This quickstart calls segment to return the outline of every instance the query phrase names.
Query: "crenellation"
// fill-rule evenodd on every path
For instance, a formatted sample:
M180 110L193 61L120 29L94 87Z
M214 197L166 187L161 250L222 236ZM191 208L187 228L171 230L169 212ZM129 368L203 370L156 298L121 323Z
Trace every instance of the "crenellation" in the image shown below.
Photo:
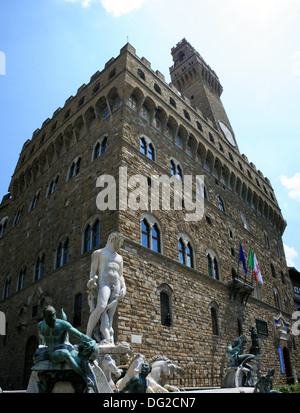
M144 57L143 56L140 60L143 64L144 66L151 70L152 70L151 67L151 63Z

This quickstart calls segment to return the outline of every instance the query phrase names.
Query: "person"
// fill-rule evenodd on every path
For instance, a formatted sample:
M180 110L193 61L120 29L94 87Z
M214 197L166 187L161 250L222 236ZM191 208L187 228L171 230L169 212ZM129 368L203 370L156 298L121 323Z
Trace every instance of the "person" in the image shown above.
M40 340L40 344L46 346L46 349L39 347L35 355L37 358L46 351L49 359L53 363L58 364L65 362L67 366L83 377L88 387L95 389L95 383L88 377L87 368L87 361L93 358L93 357L97 352L96 342L88 336L83 334L69 323L65 320L57 319L56 314L56 310L51 306L46 306L43 311L44 320L38 324L38 329ZM80 339L79 352L69 341L69 334Z
M90 309L90 316L88 322L86 334L91 337L94 336L101 345L114 345L114 331L112 325L115 312L120 299L124 298L126 291L125 281L123 275L123 258L118 253L124 241L124 236L117 232L113 232L108 238L106 246L102 249L95 251L92 255L90 278L87 284ZM98 323L100 324L99 331L94 331Z
M143 363L139 375L132 377L127 383L120 391L120 393L147 393L147 392L149 385L149 381L147 378L148 375L151 371L151 367L149 363Z

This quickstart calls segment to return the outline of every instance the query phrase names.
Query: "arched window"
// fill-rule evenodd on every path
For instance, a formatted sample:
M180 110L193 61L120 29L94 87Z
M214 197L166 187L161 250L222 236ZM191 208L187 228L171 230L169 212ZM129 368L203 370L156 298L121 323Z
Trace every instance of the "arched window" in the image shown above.
M99 157L100 157L101 151L101 146L100 142L97 142L97 143L94 149L93 160Z
M154 160L154 149L152 144L150 143L148 147L148 157L152 160Z
M84 236L84 252L90 251L92 248L92 229L90 225L88 225L85 231Z
M178 240L179 254L179 261L181 264L185 264L185 246L181 238Z
M213 277L212 264L212 260L210 255L207 255L207 259L208 271L208 275L211 277Z
M220 279L219 266L217 258L215 254L211 251L207 253L207 260L208 270L208 274L210 277L215 279L218 280Z
M194 257L193 248L190 241L189 241L187 237L183 236L181 236L178 241L179 257L179 262L191 268L194 268Z
M186 249L187 263L186 265L192 268L194 267L193 256L193 251L192 247L190 243L188 243Z
M46 197L47 197L53 193L56 192L57 188L58 188L58 184L59 176L56 177L56 178L51 181L48 187Z
M219 272L218 263L215 257L213 260L213 277L217 280L219 280Z
M276 278L276 273L274 265L271 263L270 265L272 277L275 278Z
M140 152L146 156L150 159L154 161L155 159L155 154L154 147L151 141L146 137L141 137L140 140Z
M39 279L43 278L44 274L45 260L45 254L42 254L37 258L34 269L34 281L38 281Z
M68 180L69 180L79 174L80 170L81 159L80 157L73 161L70 167L68 175Z
M60 242L60 243L57 249L56 260L56 269L59 268L68 263L69 259L69 238L66 238L65 242Z
M280 251L278 244L276 240L274 240L275 248L278 258L282 257L281 256Z
M271 247L269 237L266 231L264 231L264 236L266 248L270 249Z
M101 221L97 220L93 223L88 224L84 232L83 245L83 253L87 252L96 247L100 244L100 222Z
M39 198L40 194L40 189L35 195L32 200L30 204L29 211L27 212L29 212L36 208Z
M157 224L154 224L152 228L152 250L160 253L161 252L160 243L160 232L158 227Z
M159 293L160 305L161 321L161 325L168 327L172 326L172 293L173 293L172 289L169 285L164 283L158 287L157 292Z
M5 282L3 292L3 296L2 294L3 299L4 299L8 298L10 294L11 278L12 277L8 277Z
M215 308L213 307L211 307L211 313L212 327L212 331L213 335L219 335L218 320L217 312Z
M26 272L26 266L24 266L21 270L18 277L17 282L17 291L20 291L25 288Z
M145 247L151 249L156 252L161 253L162 250L161 245L161 232L158 225L152 217L148 218L150 219L144 218L141 222L141 244Z
M285 311L289 313L290 313L291 310L290 301L287 295L285 294L284 298L285 306Z
M8 218L6 217L4 218L0 221L0 239L2 239L4 237L6 230Z
M147 155L147 146L145 138L142 137L140 140L140 150L142 154Z
M247 221L243 215L244 214L241 214L241 218L243 223L244 228L249 231L249 226Z
M176 175L176 166L173 160L171 160L170 163L171 173L173 176Z
M274 295L275 307L279 310L281 310L281 301L279 293L277 289L275 287L273 290Z
M93 160L97 159L98 158L107 151L108 139L108 138L106 135L102 140L98 141L94 148L93 155Z
M150 246L150 227L146 219L145 218L142 222L141 226L142 234L142 245L147 248L151 247Z
M182 182L183 180L183 176L182 169L178 163L177 168L177 176Z
M219 209L223 212L225 212L225 208L224 203L221 197L219 196L218 195L218 199Z
M171 175L175 176L180 180L183 182L183 173L182 168L179 163L175 160L172 159L170 162Z
M162 291L160 294L160 298L161 318L161 324L164 326L171 326L172 322L171 320L170 309L170 298L168 294L166 292Z
M100 241L100 223L97 219L92 228L92 244L93 248L99 245Z
M23 210L23 206L16 214L13 222L13 227L15 227L19 222L21 218Z

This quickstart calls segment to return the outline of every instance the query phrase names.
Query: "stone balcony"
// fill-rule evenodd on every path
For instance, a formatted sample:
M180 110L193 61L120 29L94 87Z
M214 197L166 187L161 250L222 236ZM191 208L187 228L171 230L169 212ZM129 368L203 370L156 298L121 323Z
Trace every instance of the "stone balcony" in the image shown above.
M247 304L248 299L251 294L253 293L254 289L252 281L252 277L243 277L235 275L227 284L228 288L230 292L230 299L232 299L235 301L239 296L241 300L242 305L243 304Z

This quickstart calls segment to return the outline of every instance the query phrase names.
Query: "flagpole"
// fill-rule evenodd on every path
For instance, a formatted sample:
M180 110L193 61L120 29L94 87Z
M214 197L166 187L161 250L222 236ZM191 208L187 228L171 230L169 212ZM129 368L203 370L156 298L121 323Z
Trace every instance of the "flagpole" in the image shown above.
M252 270L252 279L251 284L253 287L254 281L253 283L254 277L254 265L253 263ZM250 251L249 253L249 258L250 256ZM250 249L251 251L251 246ZM253 255L253 250L252 253Z

